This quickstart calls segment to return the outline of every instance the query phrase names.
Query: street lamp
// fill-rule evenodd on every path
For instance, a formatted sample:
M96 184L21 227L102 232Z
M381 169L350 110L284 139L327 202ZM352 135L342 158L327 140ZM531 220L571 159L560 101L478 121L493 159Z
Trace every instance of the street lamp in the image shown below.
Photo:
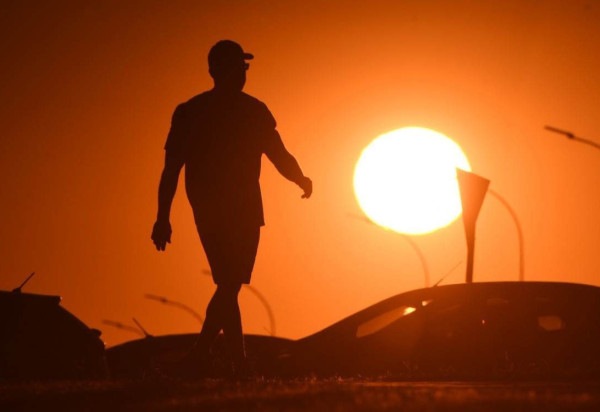
M255 288L248 284L243 284L243 286L257 297L264 307L266 311L269 318L270 324L270 330L269 332L271 336L275 336L276 332L276 326L274 313L266 297ZM201 272L206 275L212 275L211 271L206 269Z
M476 221L486 193L490 193L495 198L507 209L515 225L517 230L519 249L519 280L524 281L524 250L523 231L516 213L504 197L489 188L489 180L470 172L459 169L457 169L457 175L463 208L463 219L467 241L467 250L468 256L466 282L469 283L473 281L473 264Z
M112 326L118 329L123 330L143 336L145 336L144 332L143 332L138 328L136 328L118 321L108 320L106 319L101 322L106 325Z
M586 144L596 148L596 149L600 149L600 144L596 142L580 137L576 136L574 133L567 131L551 126L545 126L545 129L552 132L556 133L561 134L572 140L578 141L578 142Z
M166 297L151 294L147 294L144 296L148 299L154 300L166 305L177 307L189 313L197 319L201 324L204 322L204 318L193 309L187 305L180 302L171 300Z
M467 245L467 254L466 283L472 283L473 279L474 249L475 247L475 233L476 221L478 216L490 182L489 180L470 172L457 168L456 171L462 206L462 213L466 239Z
M498 200L508 211L515 225L517 230L519 249L519 281L524 281L524 241L522 228L519 221L517 215L514 210L506 200L495 191L491 189L488 189L489 194Z
M136 318L132 318L133 322L136 324L137 328L127 325L117 321L107 320L103 320L104 324L112 326L119 329L138 334L147 338L151 338L153 337L141 324Z
M421 250L416 243L410 236L401 233L395 232L398 234L405 240L406 240L413 250L414 250L418 257L424 273L424 278L425 288L428 288L430 284L430 273L428 265L424 255ZM375 223L366 217L352 214L351 216L361 220L362 221L370 224L375 225Z

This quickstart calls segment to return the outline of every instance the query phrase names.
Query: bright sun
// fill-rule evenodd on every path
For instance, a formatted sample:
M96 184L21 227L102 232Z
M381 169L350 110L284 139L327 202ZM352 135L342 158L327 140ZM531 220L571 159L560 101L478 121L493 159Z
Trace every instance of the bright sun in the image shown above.
M446 136L430 129L415 127L407 127L383 134L371 142L363 151L355 167L354 180L355 195L362 210L374 222L386 228L405 234L425 234L448 225L454 221L461 213L460 197L456 177L456 168L471 171L468 160L458 145Z

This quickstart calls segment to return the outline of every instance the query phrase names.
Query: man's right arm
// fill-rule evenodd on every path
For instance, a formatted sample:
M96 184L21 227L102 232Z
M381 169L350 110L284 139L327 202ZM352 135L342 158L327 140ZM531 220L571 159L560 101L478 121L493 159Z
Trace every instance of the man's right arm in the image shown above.
M151 239L152 238L157 250L162 251L166 250L166 244L171 242L170 212L172 203L177 187L180 172L184 162L184 160L167 149L165 156L165 162L159 185L158 196L158 209L157 218L153 228Z
M151 238L158 251L165 250L166 244L171 242L170 212L172 203L177 187L180 172L184 162L184 141L187 135L187 126L185 105L179 105L175 110L172 116L170 128L165 146L165 158L164 167L161 176L158 193L158 209L157 218L153 228Z

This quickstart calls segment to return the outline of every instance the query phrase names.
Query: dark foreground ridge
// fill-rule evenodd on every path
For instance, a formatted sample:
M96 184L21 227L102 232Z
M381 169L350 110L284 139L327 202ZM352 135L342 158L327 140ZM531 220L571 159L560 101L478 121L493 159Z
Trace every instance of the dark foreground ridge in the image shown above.
M11 411L114 411L118 410L143 411L351 411L359 410L452 411L597 411L600 407L600 382L508 383L432 382L391 382L372 380L330 379L324 380L309 379L305 380L258 380L241 383L234 383L223 380L207 380L191 383L172 381L69 382L16 384L0 386L0 410Z

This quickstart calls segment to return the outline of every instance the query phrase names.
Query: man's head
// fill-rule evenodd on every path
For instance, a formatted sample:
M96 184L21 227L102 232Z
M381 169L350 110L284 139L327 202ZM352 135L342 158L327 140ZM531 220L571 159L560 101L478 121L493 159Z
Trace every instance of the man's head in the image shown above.
M250 60L254 57L252 54L244 52L241 46L236 42L229 40L221 40L212 47L208 54L209 72L215 82L215 87L231 90L242 90L245 84L246 78L246 71L250 65L245 60Z

